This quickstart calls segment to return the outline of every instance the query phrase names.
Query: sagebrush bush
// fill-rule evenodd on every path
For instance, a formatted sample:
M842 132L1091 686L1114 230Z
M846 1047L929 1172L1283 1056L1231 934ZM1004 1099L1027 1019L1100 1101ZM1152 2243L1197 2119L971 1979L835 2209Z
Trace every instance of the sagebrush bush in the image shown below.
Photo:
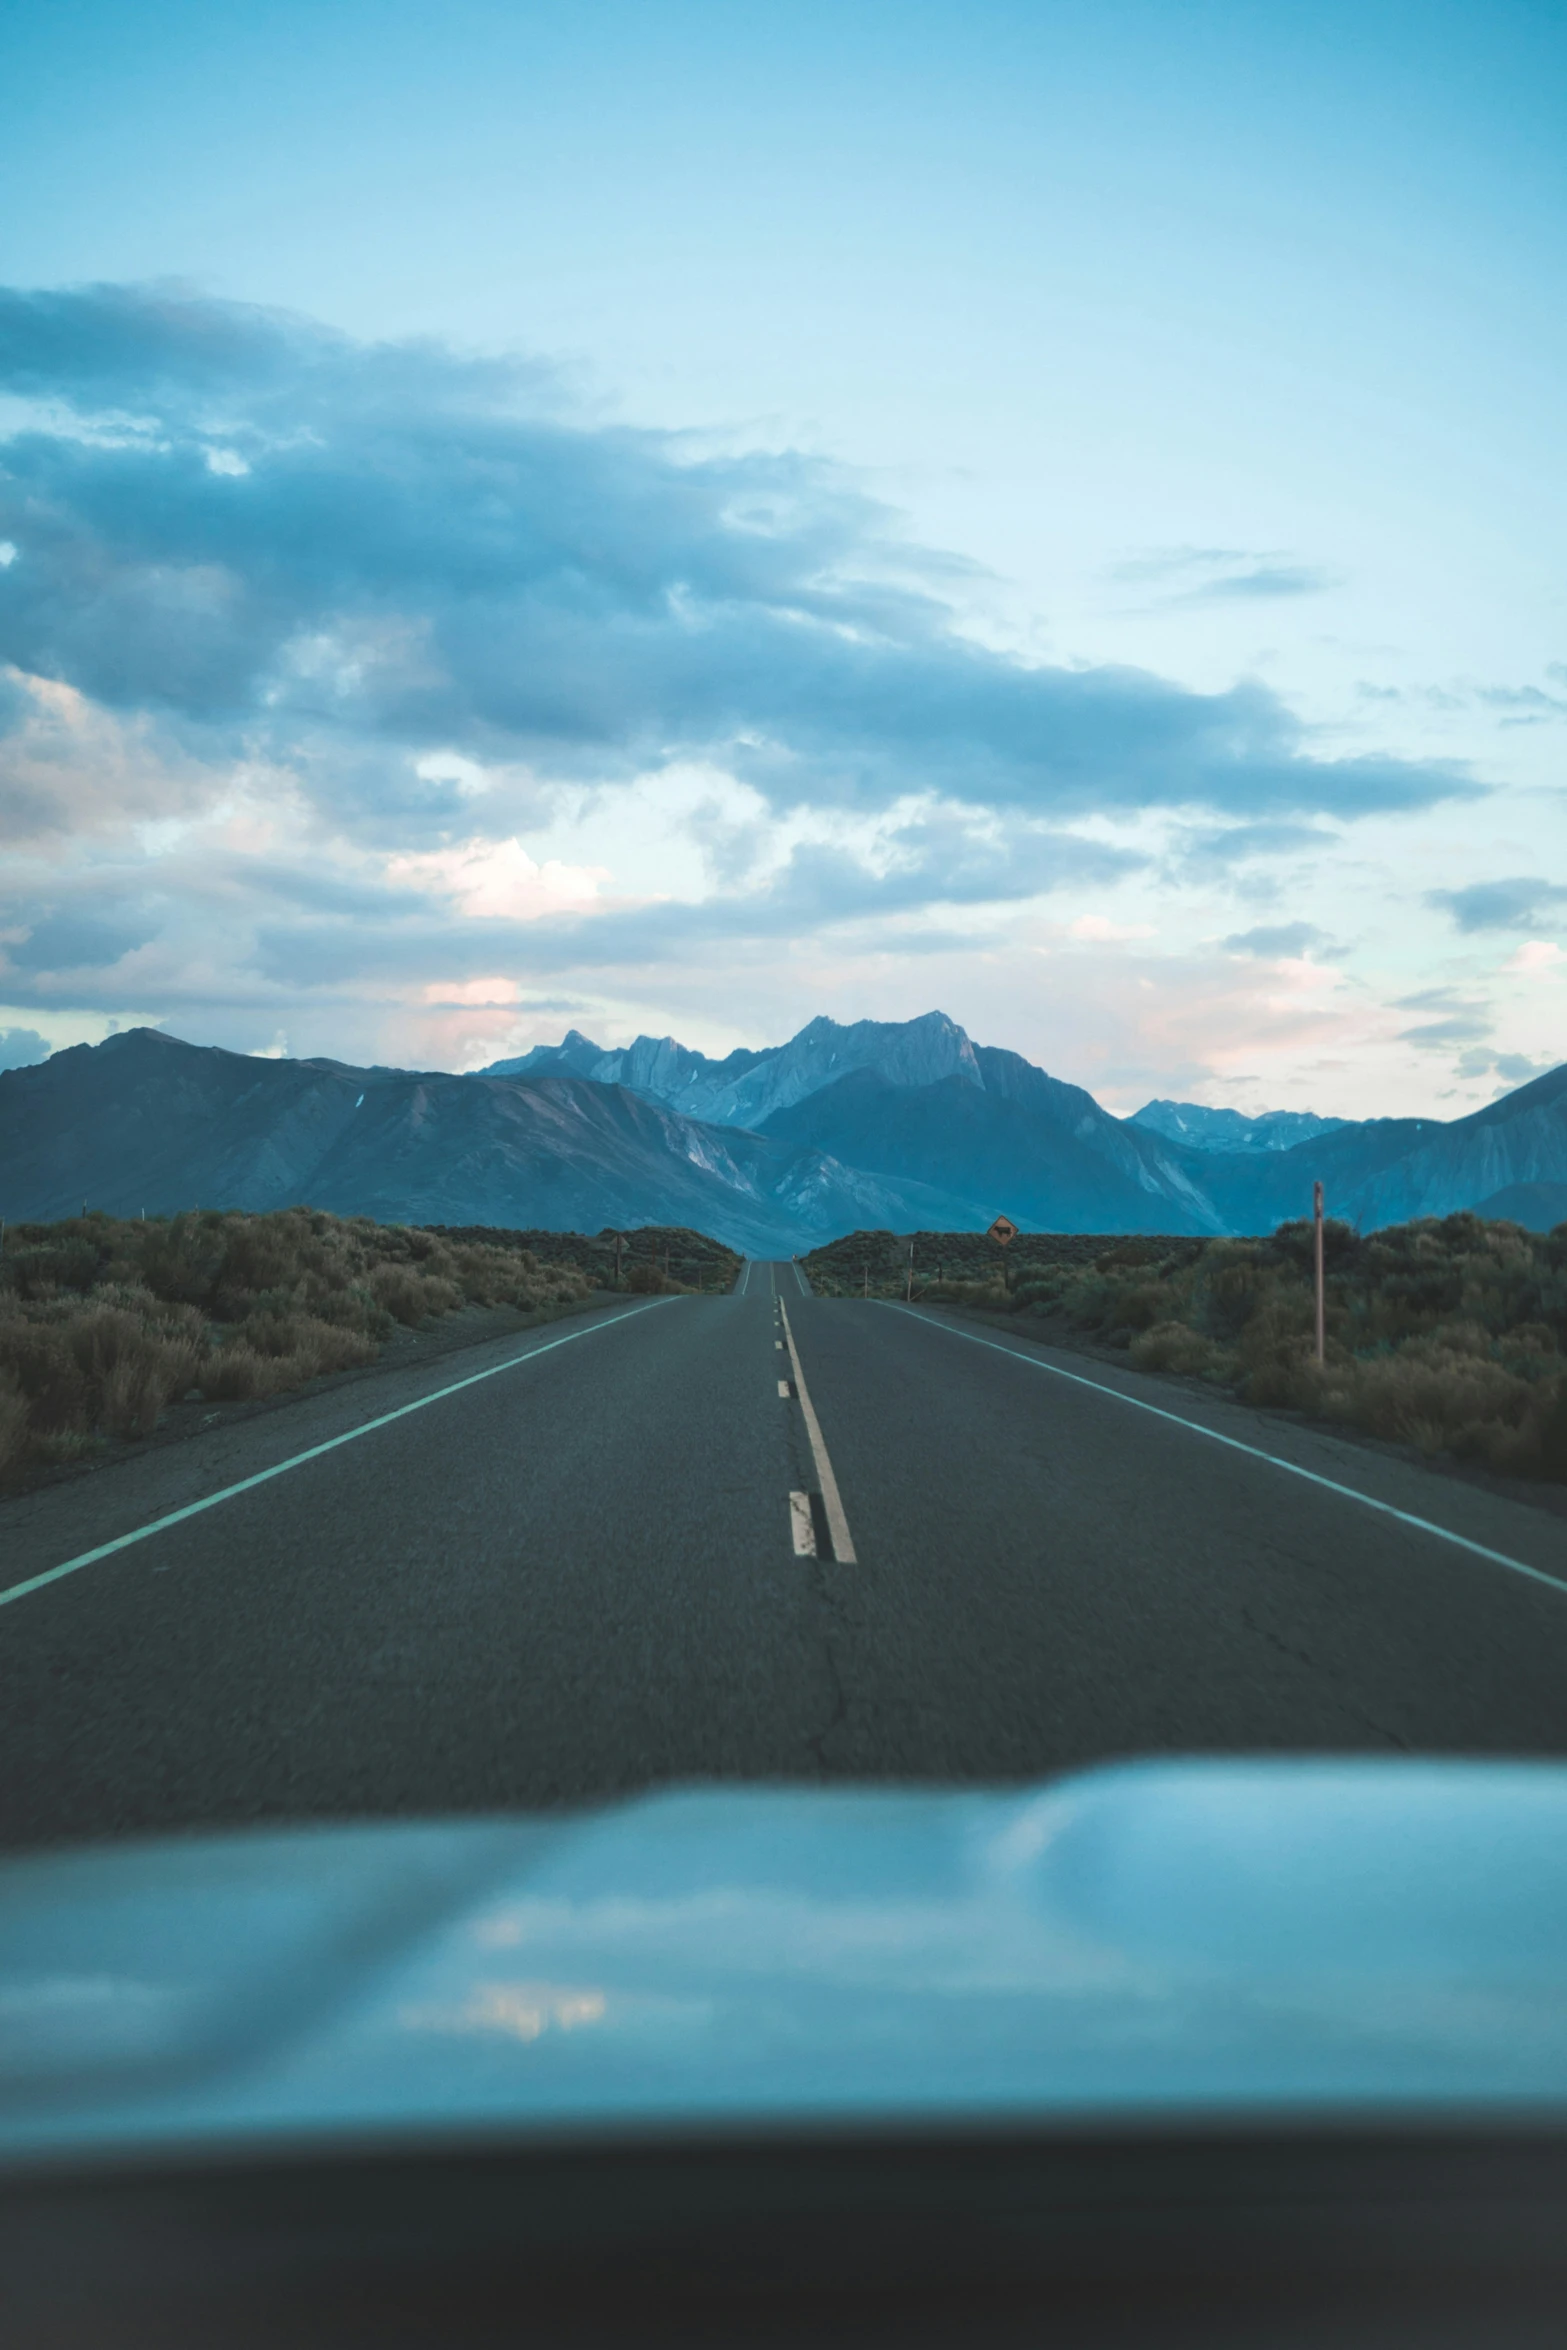
M589 1283L572 1263L541 1264L531 1252L480 1241L452 1244L423 1231L292 1209L263 1215L206 1211L146 1224L93 1215L58 1225L12 1227L0 1249L0 1475L85 1454L105 1437L149 1435L169 1402L191 1392L213 1400L247 1400L282 1393L315 1377L369 1363L392 1332L473 1303L538 1310L587 1302Z
M5 1474L22 1459L28 1441L29 1427L28 1401L14 1370L0 1367L0 1474Z

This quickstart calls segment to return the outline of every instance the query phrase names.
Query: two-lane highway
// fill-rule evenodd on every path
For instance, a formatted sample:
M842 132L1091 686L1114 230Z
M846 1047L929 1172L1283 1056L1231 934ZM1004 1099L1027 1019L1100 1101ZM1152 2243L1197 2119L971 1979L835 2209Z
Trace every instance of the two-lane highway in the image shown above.
M11 1843L198 1824L555 1803L699 1777L1003 1778L1134 1752L1261 1748L1567 1753L1567 1544L1561 1519L1333 1440L916 1309L811 1298L795 1266L752 1263L729 1297L636 1302L320 1396L0 1506L0 1836Z

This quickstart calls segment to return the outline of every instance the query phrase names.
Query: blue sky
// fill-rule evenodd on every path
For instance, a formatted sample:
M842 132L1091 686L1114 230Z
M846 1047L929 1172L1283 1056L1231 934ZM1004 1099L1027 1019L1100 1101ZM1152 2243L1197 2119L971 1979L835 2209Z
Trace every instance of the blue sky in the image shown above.
M727 6L0 7L0 1060L143 1018L231 1047L470 1066L578 1024L608 1041L665 1029L711 1049L780 1039L813 1015L904 1017L935 1005L1127 1110L1155 1091L1241 1106L1456 1113L1561 1058L1567 918L1567 464L1563 452L1567 18L1551 7Z

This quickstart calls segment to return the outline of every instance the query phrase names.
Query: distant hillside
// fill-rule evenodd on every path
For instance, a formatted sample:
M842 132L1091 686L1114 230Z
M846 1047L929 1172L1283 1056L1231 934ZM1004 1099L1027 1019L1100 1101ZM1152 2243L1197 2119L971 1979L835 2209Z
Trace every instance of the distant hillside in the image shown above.
M264 1209L298 1202L390 1223L537 1227L588 1232L656 1223L705 1231L744 1252L789 1255L825 1231L868 1223L945 1223L970 1211L927 1186L890 1184L807 1150L677 1117L625 1089L549 1073L531 1082L253 1058L137 1029L0 1076L0 1216L50 1220L94 1205L116 1214L171 1213L197 1205Z
M924 1085L897 1085L876 1068L862 1066L766 1119L761 1132L792 1147L809 1147L894 1181L919 1178L969 1203L969 1214L955 1228L985 1226L1002 1203L1012 1219L1053 1230L1218 1232L1221 1220L1180 1153L1109 1115L1083 1089L1062 1084L1012 1053L972 1047L975 1075L954 1073Z
M1325 1184L1330 1212L1364 1228L1472 1208L1555 1220L1567 1178L1567 1066L1461 1120L1315 1120L1311 1136L1279 1148L1290 1112L1245 1122L1253 1139L1236 1148L1223 1111L1199 1148L1138 1117L1124 1120L1015 1053L976 1045L942 1013L903 1023L813 1021L786 1045L711 1060L666 1037L607 1054L582 1035L470 1076L251 1058L140 1029L0 1075L0 1216L50 1219L91 1205L129 1214L202 1205L265 1208L299 1202L388 1222L595 1231L655 1224L696 1228L750 1254L794 1253L853 1230L978 1231L1001 1212L1034 1231L1184 1235L1263 1232L1309 1211L1314 1180Z
M1310 1210L1313 1182L1324 1180L1333 1212L1364 1226L1476 1208L1511 1185L1567 1182L1567 1067L1466 1118L1351 1121L1311 1113L1271 1112L1254 1117L1157 1100L1128 1120L1112 1118L1085 1090L1057 1081L1018 1055L978 1046L949 1017L934 1011L904 1023L812 1021L785 1045L710 1060L669 1038L647 1038L607 1053L578 1032L507 1067L561 1068L724 1125L748 1124L780 1142L803 1144L893 1182L916 1180L964 1203L962 1218L910 1217L904 1224L972 1230L1001 1209L1023 1223L1058 1231L1262 1232ZM1531 1194L1531 1213L1541 1213L1549 1194Z

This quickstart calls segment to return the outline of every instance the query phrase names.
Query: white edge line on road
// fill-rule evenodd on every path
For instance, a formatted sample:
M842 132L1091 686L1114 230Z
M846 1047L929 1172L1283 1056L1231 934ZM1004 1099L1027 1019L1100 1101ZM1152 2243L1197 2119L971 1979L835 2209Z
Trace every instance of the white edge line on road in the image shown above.
M797 1398L803 1414L821 1489L823 1503L836 1560L840 1563L857 1564L857 1559L830 1459L803 1375L786 1308L780 1299L779 1303Z
M795 1276L802 1295L809 1296L813 1294L809 1284L797 1261L794 1265Z
M574 1341L650 1310L642 1305L567 1334L444 1387L364 1423L39 1574L0 1591L0 1608L87 1566L134 1545L329 1452L441 1400ZM673 1303L669 1298L650 1301L654 1305Z
M752 1261L747 1258L745 1261L741 1280L735 1292L736 1295L743 1296L747 1292Z
M884 1300L894 1310L960 1339L1002 1354L1021 1365L1045 1372L1176 1425L1209 1440L1259 1460L1392 1519L1567 1595L1567 1582L1451 1530L1270 1453L1085 1376L940 1321L907 1306Z

